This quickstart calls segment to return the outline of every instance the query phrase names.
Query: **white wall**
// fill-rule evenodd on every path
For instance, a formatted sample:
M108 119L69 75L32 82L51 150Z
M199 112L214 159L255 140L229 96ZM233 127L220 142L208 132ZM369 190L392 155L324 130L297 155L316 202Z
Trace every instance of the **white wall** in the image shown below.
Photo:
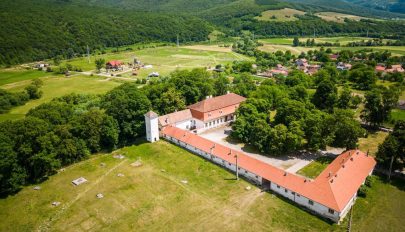
M334 211L331 213L329 212L329 208L323 205L313 201L312 205L309 203L309 199L297 193L291 191L277 184L278 183L271 182L270 189L278 194L283 196L300 205L305 207L318 214L322 216L330 219L338 223L340 219L344 217L354 202L356 196L354 196L347 206L341 213ZM165 138L182 147L209 160L234 172L236 171L236 165L230 163L210 154L200 150L199 149L179 141L176 139L169 136L165 136ZM239 167L239 175L244 177L256 184L262 184L263 178L251 172Z
M152 143L158 141L159 141L159 130L158 121L158 117L152 119L146 116L145 117L146 135L147 142L148 141Z

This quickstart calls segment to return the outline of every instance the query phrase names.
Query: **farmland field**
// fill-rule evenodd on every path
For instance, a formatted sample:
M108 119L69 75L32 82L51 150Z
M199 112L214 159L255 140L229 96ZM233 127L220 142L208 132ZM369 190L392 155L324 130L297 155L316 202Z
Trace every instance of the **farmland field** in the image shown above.
M180 148L163 141L154 144L144 143L125 148L118 152L127 156L122 160L115 159L109 154L96 155L90 159L68 167L39 185L42 190L35 191L32 186L26 187L16 195L0 200L0 231L26 231L41 230L64 231L135 231L299 231L346 231L346 221L339 225L329 223L270 193L264 192L243 180L235 181L233 174ZM366 199L358 198L353 219L353 231L369 231L382 229L392 231L405 226L402 217L405 192L397 187L383 183L379 178ZM89 181L75 188L70 181L82 176ZM143 166L133 168L130 164L138 160ZM61 205L54 207L50 204L55 201L61 202ZM102 193L105 197L101 199L95 198L98 193ZM384 220L376 220L377 215L383 215ZM251 186L251 190L245 190L246 186ZM125 175L119 177L119 173ZM20 217L15 215L25 215Z
M334 22L343 23L345 22L345 19L351 19L349 20L359 21L362 19L366 19L366 18L354 15L345 14L334 12L318 12L320 13L316 13L315 15L326 21L330 21Z
M268 39L263 39L259 41L264 44L259 49L263 51L270 52L274 52L278 50L286 52L284 51L290 50L294 54L300 54L301 52L305 52L316 49L320 50L320 47L292 47L293 38L270 38ZM382 46L378 47L330 47L333 51L350 50L354 51L357 50L367 49L371 49L375 51L388 51L392 53L392 55L405 55L405 46ZM322 43L328 42L333 43L339 43L342 45L348 44L350 42L354 42L364 40L368 40L368 38L360 37L324 37L320 38L315 38L315 42ZM304 37L299 40L304 42L310 37Z
M256 17L255 18L261 21L273 21L277 22L290 21L294 21L299 19L294 15L305 15L306 12L297 10L295 9L287 8L283 8L285 9L275 10L270 10L263 12L260 16Z

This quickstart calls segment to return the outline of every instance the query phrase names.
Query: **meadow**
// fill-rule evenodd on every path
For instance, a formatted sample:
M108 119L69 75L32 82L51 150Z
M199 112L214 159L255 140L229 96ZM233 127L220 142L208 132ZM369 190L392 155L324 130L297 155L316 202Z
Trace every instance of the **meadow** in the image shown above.
M154 66L150 69L141 69L137 77L146 78L150 72L158 72L162 75L167 75L171 72L177 69L205 68L210 67L214 67L218 64L226 64L231 63L235 60L251 60L248 57L232 52L230 48L225 48L214 45L195 45L196 46L173 47L175 46L154 47L137 50L126 50L126 48L121 48L121 52L114 52L92 56L89 62L86 57L77 58L64 62L64 64L69 63L86 71L94 71L96 67L94 63L95 59L102 58L107 61L112 60L120 60L124 62L132 62L135 58L139 60L144 64ZM129 72L125 77L131 77Z
M290 21L294 21L298 20L298 18L294 16L299 15L304 15L307 13L306 12L294 9L288 8L283 8L285 9L274 10L270 10L263 12L260 16L254 17L258 20L263 21L282 22Z
M40 99L32 100L21 106L15 107L5 114L0 114L0 121L9 120L16 120L24 117L29 110L43 103L49 102L54 98L60 97L71 93L92 94L102 94L121 84L115 81L109 81L104 78L86 76L82 75L77 75L67 78L58 74L57 76L50 76L41 78L44 84L41 88L43 95ZM2 88L11 91L22 91L25 87L31 83L30 79L0 86Z
M113 152L125 156L123 160L113 158L112 154L98 154L89 159L66 168L39 185L41 190L33 190L33 186L27 186L17 194L0 200L0 231L24 231L41 230L64 231L126 231L130 230L143 231L346 231L347 220L340 225L331 224L270 193L265 192L243 180L236 181L233 174L209 162L167 142L161 141L154 144L139 142L138 144ZM356 204L353 219L353 231L394 231L405 226L402 216L402 210L405 205L405 192L396 185L391 185L378 180L365 199L360 198ZM71 181L79 177L85 177L89 182L74 187ZM135 167L130 165L137 160L143 166ZM51 206L54 201L62 202L60 206ZM101 199L96 198L97 193L102 193L105 197ZM384 220L375 220L381 216ZM251 189L247 190L248 185Z

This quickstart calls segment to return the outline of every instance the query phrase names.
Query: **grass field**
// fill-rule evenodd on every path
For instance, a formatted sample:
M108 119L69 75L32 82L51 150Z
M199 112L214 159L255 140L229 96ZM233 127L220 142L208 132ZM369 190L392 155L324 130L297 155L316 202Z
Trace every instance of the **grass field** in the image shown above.
M0 121L9 120L7 119L13 120L21 118L31 109L43 103L51 101L53 98L60 97L64 95L72 93L93 94L97 94L104 93L121 84L113 81L107 81L104 79L95 77L81 76L80 75L67 78L61 76L40 78L43 80L44 84L41 88L43 92L43 96L37 100L33 100L28 102L24 105L13 108L9 113L5 114L0 114ZM24 87L30 84L29 80L17 82L0 86L0 88L6 89L10 91L22 91Z
M320 47L292 47L293 38L271 38L267 39L263 39L259 41L264 45L258 49L269 52L274 52L278 50L286 52L284 51L290 50L294 54L300 54L301 52L305 52L316 49L320 50ZM351 51L366 49L372 49L375 51L390 51L394 55L400 56L405 55L405 46L382 46L380 47L330 47L333 51L337 52L343 50L353 50ZM315 38L315 42L322 43L328 42L333 43L339 43L344 46L350 42L354 42L364 40L368 40L368 38L360 37L324 37L320 38ZM304 42L309 38L300 38L300 41Z
M126 51L115 53L109 53L91 57L90 64L86 58L78 58L67 61L68 63L81 68L85 71L90 71L95 69L94 59L102 58L107 61L112 60L120 60L126 62L130 62L135 58L139 59L142 63L153 65L153 69L141 69L139 76L145 78L150 72L158 72L162 75L167 75L171 72L177 69L185 69L198 68L213 67L218 64L224 64L231 63L235 60L251 60L248 57L232 52L230 48L224 48L216 46L202 45L197 45L193 46L187 46L178 48L168 46L164 47L148 48L140 50ZM126 77L130 77L130 73L122 76Z
M275 10L269 10L264 12L259 16L254 18L258 19L256 20L265 21L271 21L277 22L294 21L299 19L294 15L305 15L306 12L297 10L295 9L287 8L283 8L285 9Z
M53 75L51 74L43 71L31 70L23 70L9 69L1 70L0 68L0 86L4 85L21 81L31 80L36 78L48 76Z
M326 157L320 157L318 158L314 161L297 172L297 174L313 179L317 177L333 160L333 158L324 156Z
M359 21L362 19L366 19L366 18L354 15L345 14L334 12L318 12L320 13L316 13L315 15L326 21L338 22L339 23L344 23L345 19L351 19L349 20Z
M16 195L0 200L0 231L26 231L41 230L64 231L238 231L346 231L346 221L340 225L332 225L272 194L263 192L243 180L237 181L233 179L234 175L221 168L166 142L162 141L154 144L145 143L125 148L120 151L127 157L122 160L113 159L109 154L95 156L91 159L71 166L41 184L41 190L35 192L30 185ZM378 181L369 198L358 200L353 221L354 231L374 231L363 229L382 228L384 225L389 232L405 226L400 208L404 206L405 192L387 184ZM85 177L89 182L75 187L70 182L79 177ZM143 165L135 168L129 164L139 159ZM389 221L374 220L381 213ZM54 207L50 205L55 201L60 201L61 205ZM95 198L98 193L102 193L105 197L101 199ZM251 186L252 190L246 190L245 186ZM124 177L117 177L118 173L124 174ZM181 182L187 180L187 185Z

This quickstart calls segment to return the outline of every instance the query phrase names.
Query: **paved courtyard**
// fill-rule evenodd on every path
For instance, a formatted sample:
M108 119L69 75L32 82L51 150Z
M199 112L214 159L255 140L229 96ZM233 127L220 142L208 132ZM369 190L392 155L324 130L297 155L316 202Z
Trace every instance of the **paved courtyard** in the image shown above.
M228 126L212 129L200 134L200 136L223 145L236 150L243 152L248 155L262 161L285 170L291 173L295 173L316 159L320 155L312 154L303 154L298 156L294 155L285 155L278 157L270 157L262 155L255 151L250 147L240 144L234 143L227 139L232 129Z

